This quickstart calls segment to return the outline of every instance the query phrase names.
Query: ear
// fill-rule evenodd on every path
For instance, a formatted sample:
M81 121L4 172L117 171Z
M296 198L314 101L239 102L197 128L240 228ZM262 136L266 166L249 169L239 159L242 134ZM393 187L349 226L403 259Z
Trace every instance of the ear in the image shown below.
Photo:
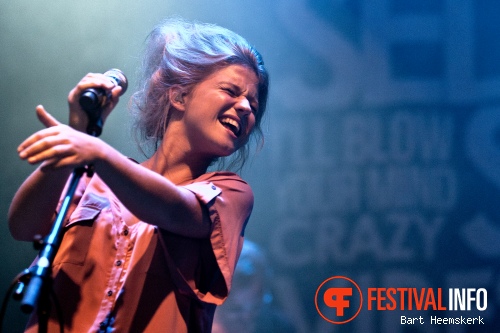
M171 106L175 108L180 111L184 111L185 109L185 98L187 94L185 88L178 86L174 86L170 88L169 93L169 98Z

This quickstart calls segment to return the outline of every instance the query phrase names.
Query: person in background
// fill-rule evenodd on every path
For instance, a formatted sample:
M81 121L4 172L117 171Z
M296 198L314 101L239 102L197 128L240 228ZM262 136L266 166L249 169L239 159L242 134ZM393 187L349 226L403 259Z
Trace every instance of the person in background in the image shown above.
M86 133L88 118L78 101L83 91L89 88L102 89L110 93L109 101L102 109L103 122L117 103L122 89L103 74L88 73L69 94L69 126L61 124L41 106L36 107L36 114L45 128L28 137L18 148L20 158L38 166L19 188L11 203L8 219L10 232L16 240L32 241L35 235L47 235L60 206L60 196L74 168L92 165L95 172L92 176L84 176L79 182L64 225L64 236L52 267L53 289L61 306L65 332L210 332L216 306L222 304L230 292L232 279L243 244L245 227L254 204L251 187L235 173L223 169L239 170L247 158L250 137L262 140L261 121L265 112L268 93L268 74L260 55L247 41L237 34L219 26L170 18L154 28L147 40L140 88L132 97L132 109L135 120L136 137L147 158L139 163L125 156L102 140ZM48 325L48 332L59 332L57 316L53 306ZM37 332L38 324L36 309L27 324L27 332ZM221 171L206 171L215 165L221 165Z
M244 243L240 258L234 272L232 292L225 303L217 308L214 319L213 333L292 333L296 331L291 321L279 308L275 303L272 291L272 271L269 266L265 253L259 245L247 239Z

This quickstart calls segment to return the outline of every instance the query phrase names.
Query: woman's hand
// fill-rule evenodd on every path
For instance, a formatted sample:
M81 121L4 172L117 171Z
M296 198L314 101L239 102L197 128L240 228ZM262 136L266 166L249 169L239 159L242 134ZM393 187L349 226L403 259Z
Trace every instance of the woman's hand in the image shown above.
M40 104L36 109L38 118L47 128L34 133L18 146L18 152L21 159L26 160L31 164L35 164L42 163L42 169L52 168L54 169L63 168L73 168L93 163L103 152L105 144L101 140L76 130L66 125L62 124L45 110Z
M108 116L119 101L119 97L122 91L122 88L114 83L109 77L99 73L89 73L71 90L68 96L68 100L70 113L69 120L69 126L81 132L86 132L88 123L88 116L84 110L81 107L79 103L79 98L84 90L90 88L99 89L99 88L111 93L111 98L107 101L102 111L101 116L103 123Z

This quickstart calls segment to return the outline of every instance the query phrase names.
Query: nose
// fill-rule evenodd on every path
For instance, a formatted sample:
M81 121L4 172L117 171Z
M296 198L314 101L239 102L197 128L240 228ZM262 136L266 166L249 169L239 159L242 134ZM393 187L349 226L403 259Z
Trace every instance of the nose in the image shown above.
M247 115L252 112L252 109L249 101L245 96L241 96L236 104L235 109L240 112L245 113L243 114Z

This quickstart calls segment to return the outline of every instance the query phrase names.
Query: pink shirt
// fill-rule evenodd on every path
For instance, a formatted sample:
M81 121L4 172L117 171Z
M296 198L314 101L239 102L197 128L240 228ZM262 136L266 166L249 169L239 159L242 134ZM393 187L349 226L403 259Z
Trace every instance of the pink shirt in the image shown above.
M212 224L211 236L206 239L197 239L180 236L144 222L127 225L121 217L122 204L98 176L82 178L74 198L62 243L53 264L54 289L62 308L66 332L210 332L215 307L225 300L230 289L233 272L243 244L243 233L253 207L253 194L248 184L235 174L227 172L217 172L203 175L184 187L193 192L208 211ZM59 332L57 317L53 306L48 332ZM38 332L37 319L35 313L28 324L27 332Z

